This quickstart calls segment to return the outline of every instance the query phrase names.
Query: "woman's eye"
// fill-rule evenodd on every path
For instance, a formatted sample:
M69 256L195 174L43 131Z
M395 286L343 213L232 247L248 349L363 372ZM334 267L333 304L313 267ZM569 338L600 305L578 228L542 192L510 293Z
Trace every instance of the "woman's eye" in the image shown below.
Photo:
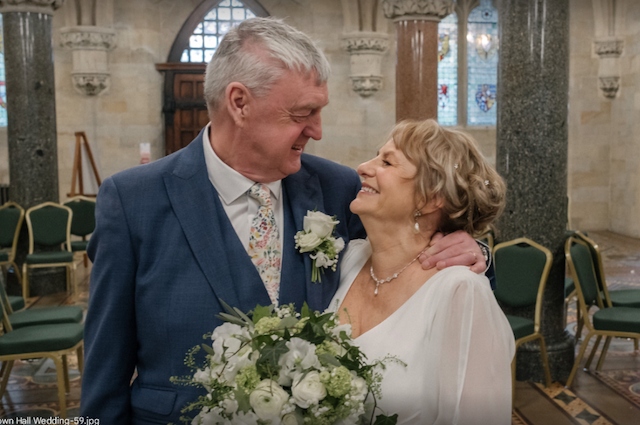
M392 165L391 164L390 162L386 160L382 160L383 165L388 166Z

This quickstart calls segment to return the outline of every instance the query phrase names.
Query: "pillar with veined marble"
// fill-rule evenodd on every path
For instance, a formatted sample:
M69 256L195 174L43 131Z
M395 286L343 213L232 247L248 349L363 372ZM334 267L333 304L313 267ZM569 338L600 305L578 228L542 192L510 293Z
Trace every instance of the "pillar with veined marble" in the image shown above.
M437 118L438 95L437 91L438 71L438 23L454 10L455 4L454 0L428 0L419 2L403 0L383 0L382 5L385 16L395 22L397 41L396 85L396 121L407 119L416 119Z
M3 16L4 53L7 101L7 130L9 159L10 199L26 209L37 204L47 201L59 202L57 133L56 126L55 87L52 42L52 20L54 11L63 5L64 0L0 0L0 12ZM41 277L33 280L39 287L32 294L55 292L65 287L64 274L61 280L56 269L41 269L31 275L37 274ZM20 264L27 251L26 225L20 237L17 259Z

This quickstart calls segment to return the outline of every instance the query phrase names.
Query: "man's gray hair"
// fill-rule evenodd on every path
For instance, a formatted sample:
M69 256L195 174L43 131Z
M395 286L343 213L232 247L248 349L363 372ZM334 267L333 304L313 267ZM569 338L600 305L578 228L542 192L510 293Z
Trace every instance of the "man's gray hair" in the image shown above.
M330 74L330 66L324 54L306 34L286 24L282 20L273 18L250 18L231 28L222 40L207 67L205 76L204 95L209 110L214 112L220 105L227 86L232 82L241 82L257 97L265 96L286 70L297 71L308 76L315 72L317 85L326 82Z

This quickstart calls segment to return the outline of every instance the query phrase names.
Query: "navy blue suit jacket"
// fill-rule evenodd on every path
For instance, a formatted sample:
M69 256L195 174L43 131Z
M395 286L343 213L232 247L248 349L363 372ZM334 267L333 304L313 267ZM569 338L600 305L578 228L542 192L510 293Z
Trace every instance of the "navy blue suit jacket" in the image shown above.
M104 425L179 423L180 409L200 393L198 389L170 383L170 376L187 376L190 371L183 363L187 350L203 342L202 337L222 322L215 317L221 310L220 299L245 311L270 302L263 283L226 215L216 192L208 178L204 157L201 133L189 146L163 159L119 173L104 181L97 197L96 227L87 250L93 263L90 285L90 297L85 330L85 369L82 382L81 414L91 418L99 418ZM348 210L360 187L360 181L354 170L317 157L303 154L301 171L283 179L284 239L280 304L294 302L299 307L305 300L313 309L322 310L326 308L338 286L339 272L325 272L321 283L311 283L311 261L308 255L297 253L294 244L294 234L303 228L303 218L308 210L318 210L338 217L337 233L347 244L350 239L364 237L364 230L358 217ZM130 386L134 370L138 375Z

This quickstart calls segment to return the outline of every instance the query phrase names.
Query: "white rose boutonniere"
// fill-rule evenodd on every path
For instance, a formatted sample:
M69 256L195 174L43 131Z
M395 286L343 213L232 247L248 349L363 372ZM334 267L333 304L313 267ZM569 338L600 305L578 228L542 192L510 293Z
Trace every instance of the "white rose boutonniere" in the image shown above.
M334 272L337 267L339 253L343 250L345 245L343 239L333 237L334 228L339 222L336 218L318 211L308 211L304 218L303 225L304 230L297 232L295 236L296 248L302 253L310 253L310 257L313 261L312 278L312 282L321 282L321 276L325 268L331 268Z

